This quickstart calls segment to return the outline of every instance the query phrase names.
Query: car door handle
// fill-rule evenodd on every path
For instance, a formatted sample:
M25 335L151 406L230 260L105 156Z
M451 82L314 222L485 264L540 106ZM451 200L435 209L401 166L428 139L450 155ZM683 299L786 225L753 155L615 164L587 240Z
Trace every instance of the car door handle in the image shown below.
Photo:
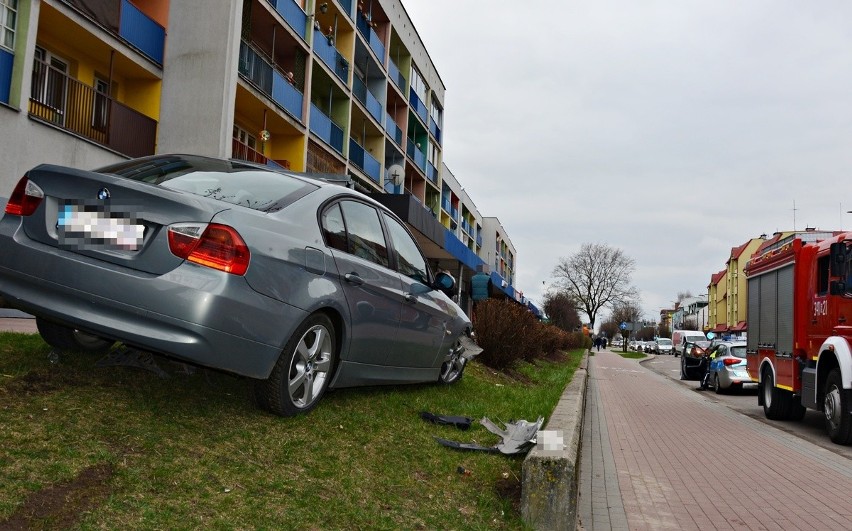
M344 279L348 282L355 285L362 285L364 282L362 278L356 273L349 273L344 275Z
M410 293L408 293L404 295L404 300L407 302L411 303L415 303L417 299L417 297Z

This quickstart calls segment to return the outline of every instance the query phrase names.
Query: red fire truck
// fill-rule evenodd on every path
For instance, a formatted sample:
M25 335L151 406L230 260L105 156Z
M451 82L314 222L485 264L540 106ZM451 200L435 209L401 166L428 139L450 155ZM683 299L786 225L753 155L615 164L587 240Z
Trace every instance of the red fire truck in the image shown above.
M748 281L748 306L747 367L750 377L759 384L758 400L767 418L781 420L801 420L807 408L824 412L826 429L832 441L839 444L852 444L852 248L852 233L828 233L812 231L793 235L768 246L753 257L745 268Z

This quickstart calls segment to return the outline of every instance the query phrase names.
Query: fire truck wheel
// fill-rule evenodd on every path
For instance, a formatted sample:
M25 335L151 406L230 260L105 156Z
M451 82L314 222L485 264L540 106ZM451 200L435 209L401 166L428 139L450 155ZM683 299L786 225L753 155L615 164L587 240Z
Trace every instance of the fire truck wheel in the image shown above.
M801 405L800 399L794 397L791 399L789 419L795 421L801 421L804 417L806 413L806 408Z
M763 395L763 407L766 418L773 420L785 420L789 418L790 406L789 402L790 398L789 394L782 390L775 387L774 378L771 371L766 368L763 373L761 388Z
M840 369L836 368L829 372L826 382L824 400L825 425L828 434L834 443L846 445L852 442L852 419L848 413L851 398L849 390L843 389Z

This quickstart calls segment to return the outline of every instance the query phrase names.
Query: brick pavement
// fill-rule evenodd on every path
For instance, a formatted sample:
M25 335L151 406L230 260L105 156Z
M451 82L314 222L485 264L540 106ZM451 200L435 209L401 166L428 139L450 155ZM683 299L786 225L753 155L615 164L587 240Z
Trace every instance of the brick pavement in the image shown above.
M845 529L852 527L852 506L848 502L848 493L852 492L852 461L781 430L752 419L641 366L636 360L625 359L614 353L602 350L589 358L589 387L581 461L578 509L581 525L587 530L610 529L652 530L657 529L778 529L782 530Z

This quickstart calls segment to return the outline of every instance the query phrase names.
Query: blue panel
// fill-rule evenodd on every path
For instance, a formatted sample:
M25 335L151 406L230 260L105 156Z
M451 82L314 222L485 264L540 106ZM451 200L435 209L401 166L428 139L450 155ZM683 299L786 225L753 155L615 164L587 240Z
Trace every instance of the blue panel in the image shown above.
M290 26L294 30L304 39L306 38L307 15L298 4L292 0L279 0L272 3L275 8Z
M165 32L164 28L151 19L127 0L122 0L122 5L119 35L161 66L163 59Z
M459 261L471 269L476 270L478 266L485 264L483 260L461 242L450 230L445 228L445 237L444 246L445 250L455 257Z
M0 102L8 104L9 102L11 80L14 55L7 51L0 49Z
M301 121L302 117L303 94L284 78L277 70L273 70L272 99L284 108L290 114Z

